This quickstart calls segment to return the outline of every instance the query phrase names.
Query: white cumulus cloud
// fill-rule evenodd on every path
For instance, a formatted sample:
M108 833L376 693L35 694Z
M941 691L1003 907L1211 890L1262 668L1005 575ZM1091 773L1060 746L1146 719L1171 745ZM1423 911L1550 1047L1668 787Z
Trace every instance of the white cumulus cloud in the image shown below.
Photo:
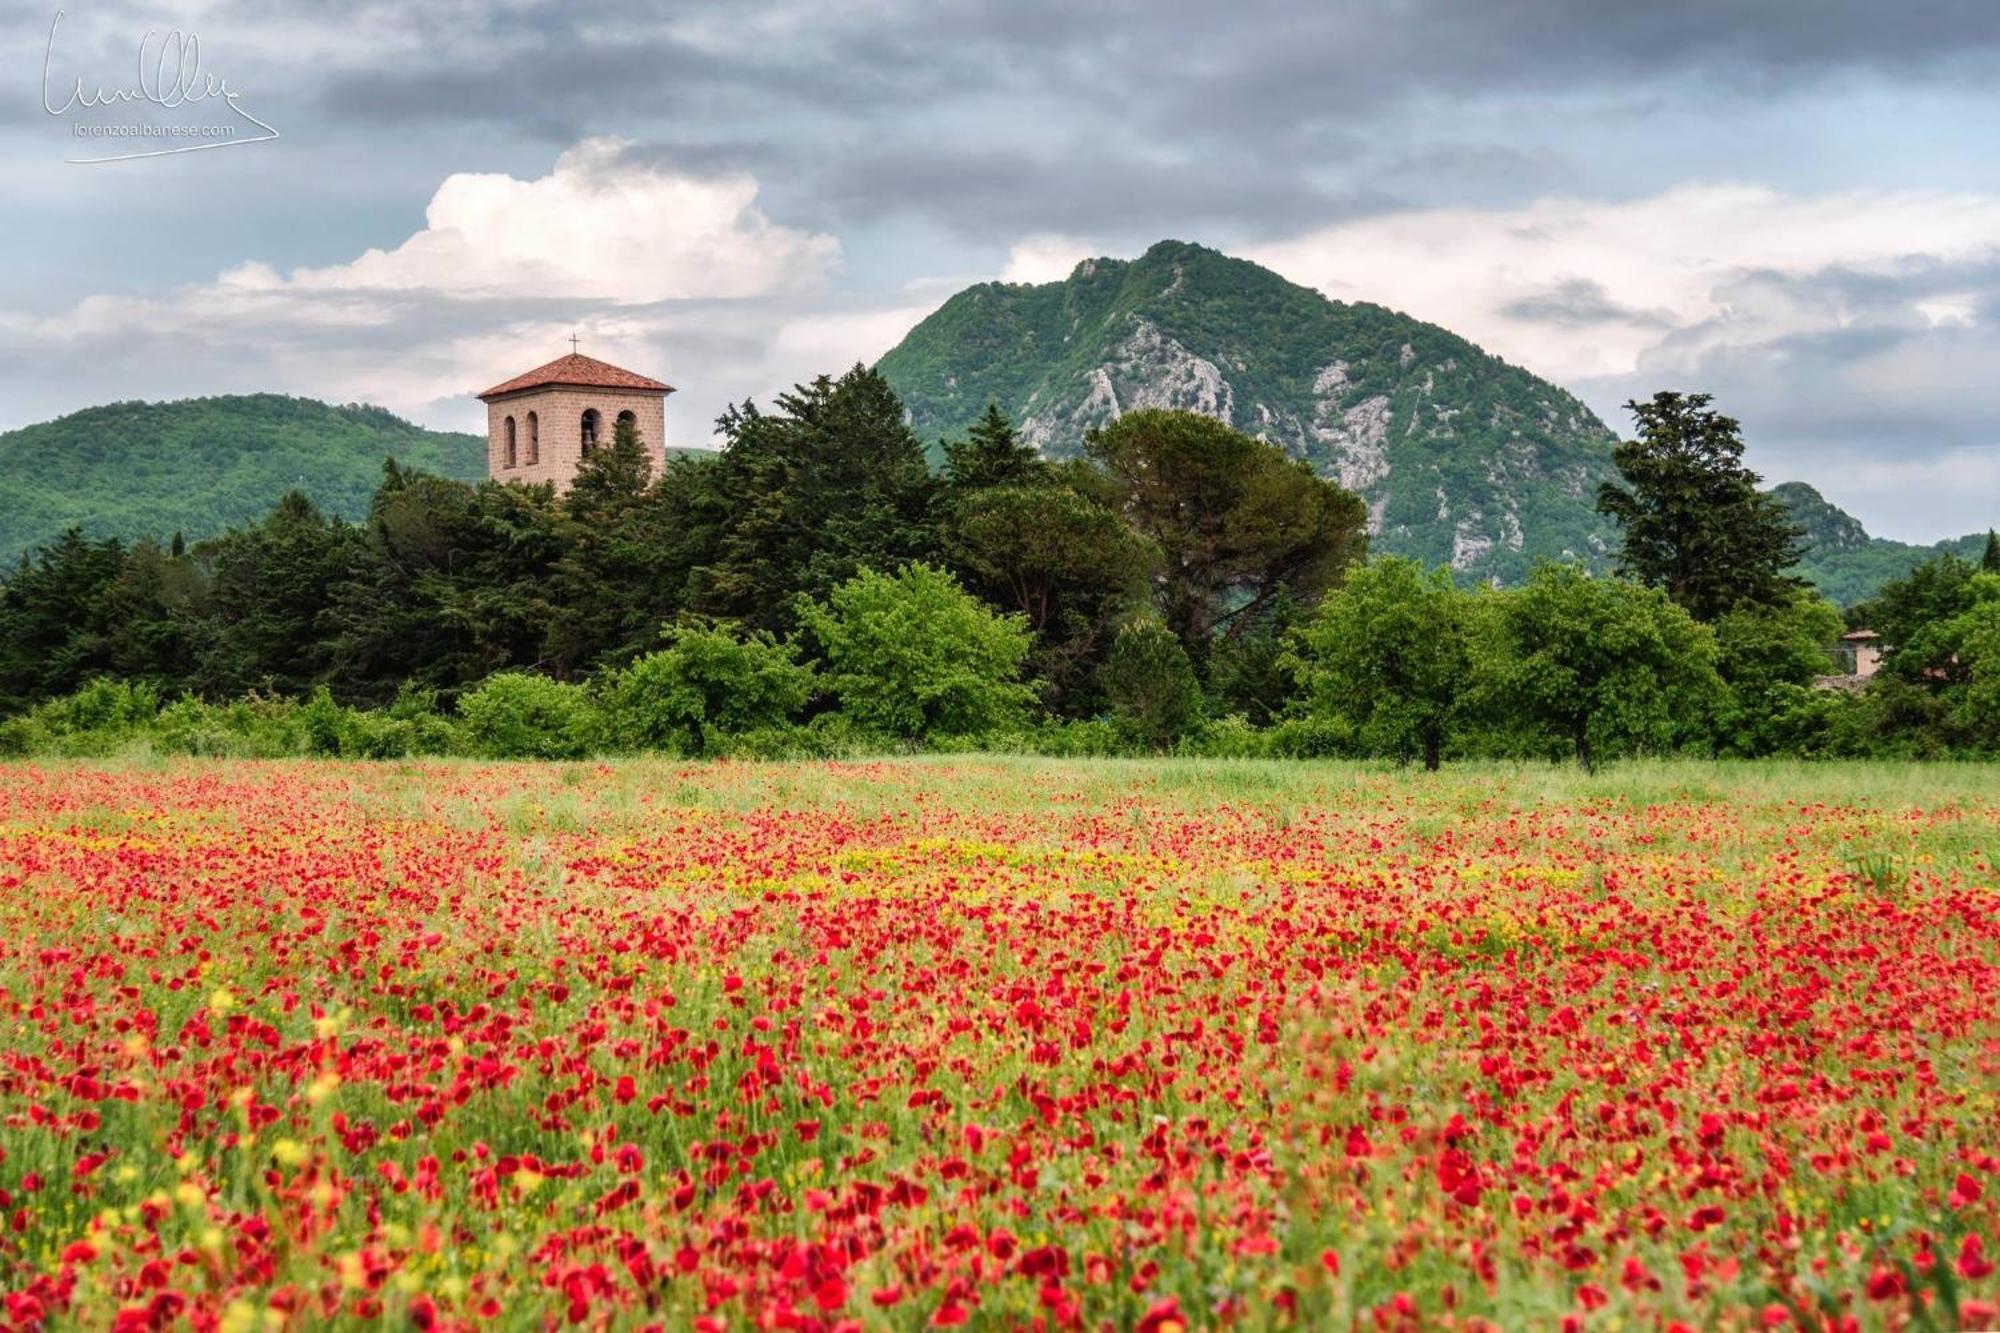
M1001 274L1001 281L1012 283L1045 283L1066 278L1078 262L1102 252L1083 239L1055 233L1039 233L1025 237L1011 248L1008 260Z
M465 296L587 299L631 303L697 298L738 298L821 286L841 262L838 239L772 223L756 206L757 182L750 175L692 176L634 158L627 142L593 137L561 154L549 175L526 181L501 173L453 173L438 186L426 209L426 226L392 250L371 249L343 265L295 269L287 277L258 262L225 272L222 284L244 290L433 292Z
M922 314L904 293L871 304L833 295L828 286L842 259L837 238L775 223L757 207L758 182L748 175L696 176L641 157L619 139L589 139L561 154L547 175L526 180L495 173L451 173L432 192L422 229L394 247L370 249L343 264L285 270L257 260L162 294L105 291L48 314L0 310L0 362L20 366L22 376L0 375L10 401L32 419L107 400L275 390L335 401L372 401L436 427L475 428L484 418L472 393L567 351L570 333L581 334L583 351L680 385L669 411L669 436L677 444L705 441L718 408L747 395L766 397L798 378L880 355ZM29 361L9 351L56 348L69 370L58 383L28 374Z

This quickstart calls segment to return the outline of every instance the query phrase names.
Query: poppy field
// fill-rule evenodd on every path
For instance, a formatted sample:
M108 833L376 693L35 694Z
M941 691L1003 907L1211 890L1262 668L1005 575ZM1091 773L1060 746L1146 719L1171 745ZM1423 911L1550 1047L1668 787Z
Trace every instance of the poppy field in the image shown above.
M871 763L522 765L185 762L0 767L0 1326L143 1329L470 1328L853 1329L1970 1328L2000 1323L2000 779L1981 768L1638 766L1595 775L1501 767L1428 775L1332 765L965 759Z

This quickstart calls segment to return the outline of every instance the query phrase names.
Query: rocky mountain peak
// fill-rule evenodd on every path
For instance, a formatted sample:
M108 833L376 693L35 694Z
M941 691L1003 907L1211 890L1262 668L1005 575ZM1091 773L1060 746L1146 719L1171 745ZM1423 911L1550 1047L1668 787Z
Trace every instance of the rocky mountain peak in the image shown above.
M1046 284L982 284L955 295L879 363L925 437L957 435L993 400L1013 416L1036 447L1056 457L1078 450L1087 431L1140 406L1199 411L1285 447L1366 500L1377 547L1503 581L1520 577L1538 555L1600 560L1613 538L1593 506L1598 482L1609 477L1612 433L1572 396L1440 328L1376 305L1333 301L1256 265L1195 244L1169 240L1155 244L1136 260L1086 259L1066 279Z

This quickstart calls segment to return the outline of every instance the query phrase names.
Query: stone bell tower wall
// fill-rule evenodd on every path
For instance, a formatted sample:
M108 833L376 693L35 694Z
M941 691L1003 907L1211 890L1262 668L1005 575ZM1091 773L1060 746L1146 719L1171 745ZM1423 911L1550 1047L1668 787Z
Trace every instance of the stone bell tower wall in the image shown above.
M595 408L600 414L598 441L609 446L620 412L631 411L657 476L665 464L664 392L548 384L489 401L488 475L493 480L532 483L553 482L559 491L568 488L582 459L581 424L585 411ZM511 468L506 463L506 422L511 417L515 424L515 462ZM538 437L538 447L531 452L531 442ZM534 430L530 430L529 415L534 415Z

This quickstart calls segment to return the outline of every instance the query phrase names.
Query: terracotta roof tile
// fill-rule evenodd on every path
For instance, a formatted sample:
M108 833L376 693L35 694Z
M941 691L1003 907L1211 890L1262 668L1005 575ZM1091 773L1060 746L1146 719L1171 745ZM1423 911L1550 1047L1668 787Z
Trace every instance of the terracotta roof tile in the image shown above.
M662 382L581 354L571 353L489 388L476 396L484 400L543 386L560 385L665 392L672 392L672 387Z

